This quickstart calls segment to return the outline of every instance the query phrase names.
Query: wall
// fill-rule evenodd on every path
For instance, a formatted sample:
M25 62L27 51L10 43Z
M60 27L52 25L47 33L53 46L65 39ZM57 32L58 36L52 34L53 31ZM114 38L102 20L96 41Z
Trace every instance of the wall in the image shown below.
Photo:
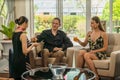
M17 17L25 15L24 16L26 15L25 9L26 11L25 6L25 0L15 0L15 18L19 18Z
M34 13L32 11L34 10L31 11L32 6L33 2L32 1L34 0L15 0L15 19L20 17L21 16L26 16L28 19L29 20L28 25L27 31L28 35L27 33L28 38L32 37L33 33L33 20L32 15L34 15L30 13Z

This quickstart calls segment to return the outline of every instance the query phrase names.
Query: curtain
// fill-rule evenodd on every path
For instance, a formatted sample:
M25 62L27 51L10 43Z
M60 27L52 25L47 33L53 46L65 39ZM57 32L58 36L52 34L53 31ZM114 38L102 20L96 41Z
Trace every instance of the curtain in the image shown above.
M15 17L15 0L6 0L7 9L8 9L6 20L6 22L5 20L6 24L10 23L8 22L12 20L14 21Z

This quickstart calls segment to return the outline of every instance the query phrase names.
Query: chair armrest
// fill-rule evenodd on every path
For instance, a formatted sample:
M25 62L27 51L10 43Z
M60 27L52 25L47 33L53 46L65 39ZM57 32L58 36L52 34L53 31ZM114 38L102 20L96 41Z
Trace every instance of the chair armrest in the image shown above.
M32 49L29 53L30 63L32 68L35 68L35 62L37 55L38 57L37 53L39 53L42 49L43 51L43 47L44 43L42 40L37 47L33 47Z
M37 47L36 45L36 53L38 53L43 50L44 42L42 40Z
M31 68L35 68L35 59L36 55L35 57L36 51L35 53L35 48L33 48L29 53L29 57Z
M68 49L67 47L67 51L66 54L68 67L72 67L73 61L74 48L75 47L69 47Z
M119 69L120 65L120 49L119 51L115 51L111 53L110 64L110 70L114 71L113 74L114 72L114 76L116 76L120 75L120 67ZM111 73L112 73L112 72L111 71Z

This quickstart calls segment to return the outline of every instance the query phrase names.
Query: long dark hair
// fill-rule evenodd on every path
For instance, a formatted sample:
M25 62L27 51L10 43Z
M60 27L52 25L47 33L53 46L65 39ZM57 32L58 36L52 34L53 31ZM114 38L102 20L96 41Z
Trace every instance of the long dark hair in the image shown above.
M15 19L15 23L19 25L23 24L24 22L27 23L28 23L28 19L24 16L22 16L17 19Z
M94 16L93 18L92 16L92 20L93 20L97 23L99 23L98 28L102 31L104 31L103 26L102 28L101 22L98 16Z

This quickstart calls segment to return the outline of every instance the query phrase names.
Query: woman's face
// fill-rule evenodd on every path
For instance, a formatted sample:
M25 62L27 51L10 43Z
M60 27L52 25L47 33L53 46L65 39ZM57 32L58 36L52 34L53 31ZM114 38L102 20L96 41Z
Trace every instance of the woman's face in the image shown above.
M24 28L25 30L28 26L28 23L25 22L22 24Z
M94 29L98 28L98 23L97 23L93 20L91 20L91 28Z

